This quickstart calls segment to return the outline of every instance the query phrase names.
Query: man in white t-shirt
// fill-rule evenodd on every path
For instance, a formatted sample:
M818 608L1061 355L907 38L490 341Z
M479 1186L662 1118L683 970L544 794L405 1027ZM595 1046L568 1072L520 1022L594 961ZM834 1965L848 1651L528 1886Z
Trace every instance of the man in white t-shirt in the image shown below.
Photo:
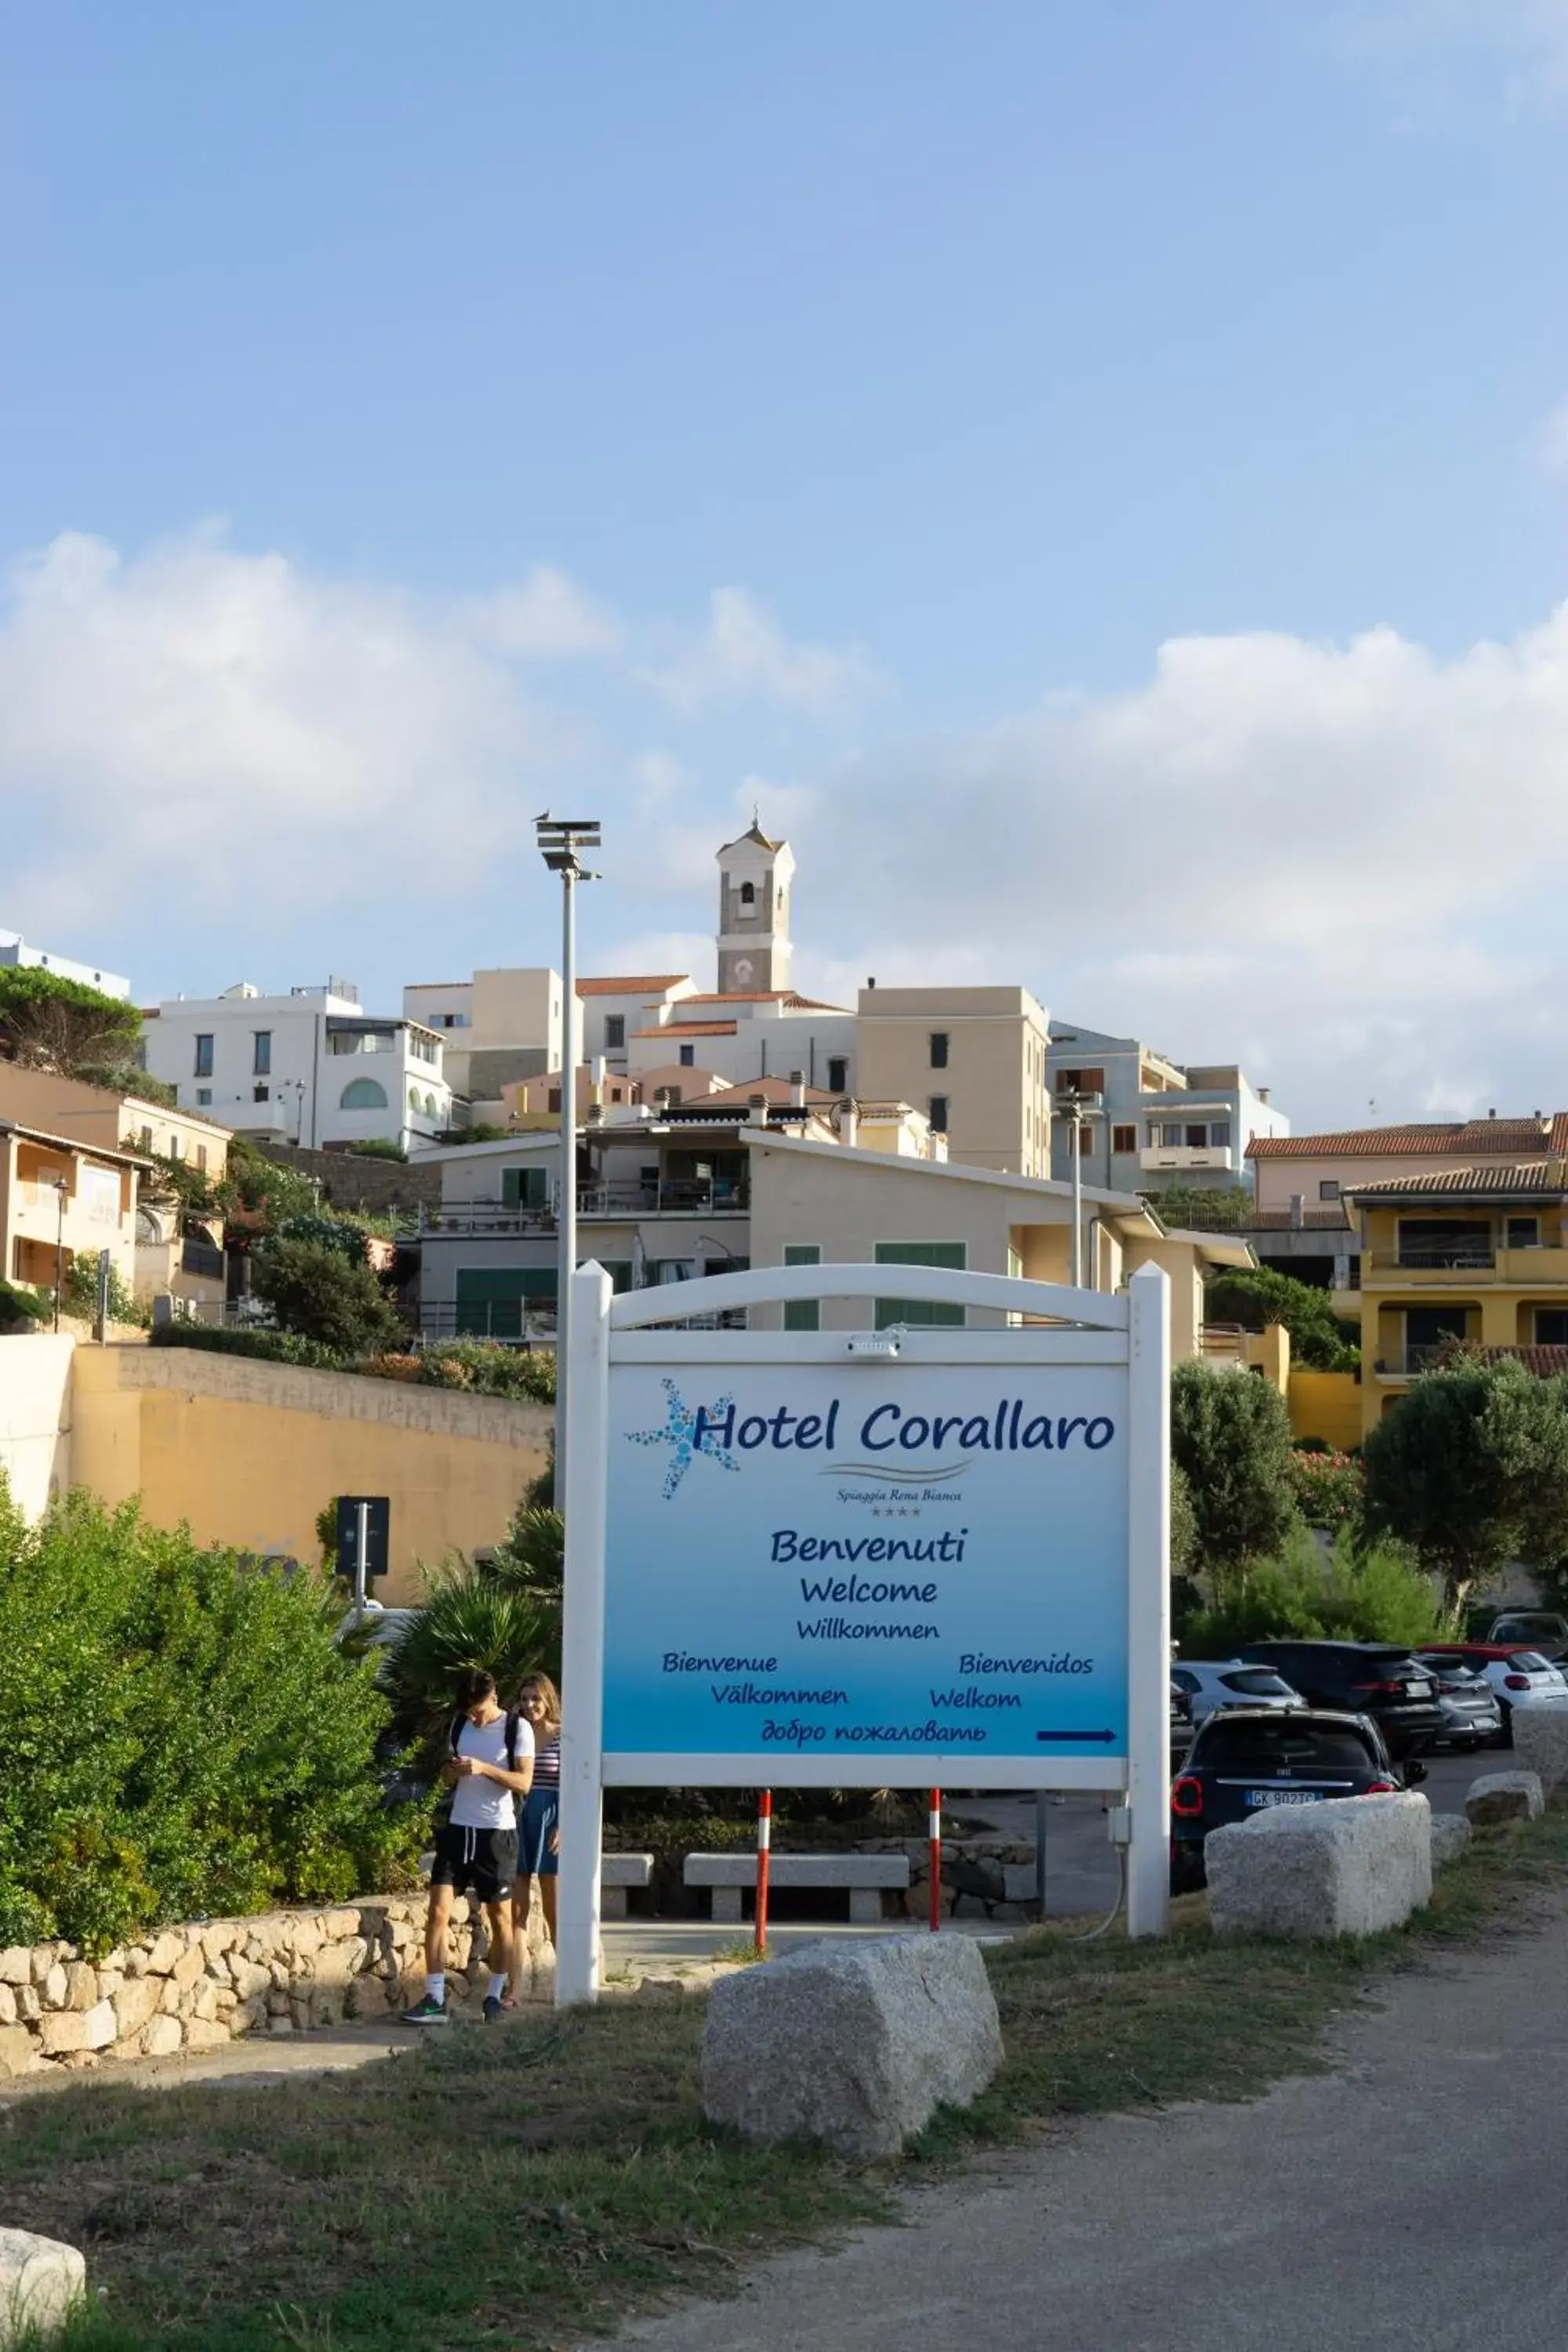
M531 1786L535 1741L528 1723L500 1708L492 1675L476 1668L458 1678L457 1714L441 1779L455 1790L448 1822L437 1833L426 1937L426 1991L423 2000L403 2014L405 2024L423 2025L447 2022L446 1972L448 1920L454 1898L471 1890L485 1907L489 1931L489 1982L482 2011L487 2022L500 2016L510 1966L510 1905L516 1871L518 1804Z

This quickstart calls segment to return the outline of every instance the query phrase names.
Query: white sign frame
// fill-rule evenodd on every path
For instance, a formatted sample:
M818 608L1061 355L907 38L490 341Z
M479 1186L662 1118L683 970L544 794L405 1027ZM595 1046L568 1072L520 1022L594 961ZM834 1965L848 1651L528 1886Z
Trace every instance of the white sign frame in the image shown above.
M748 1362L852 1362L871 1336L865 1331L668 1331L655 1326L766 1304L828 1297L872 1298L887 1293L890 1270L868 1264L773 1267L617 1294L603 1266L589 1262L574 1275L566 1372L572 1430L564 1489L565 1565L557 2006L595 2000L601 1975L599 1899L604 1785L758 1785L755 1757L605 1755L603 1748L609 1378L612 1362L697 1363L716 1372ZM1045 1758L1034 1786L1114 1793L1129 1807L1127 1922L1130 1936L1165 1935L1169 1911L1169 1278L1152 1264L1134 1273L1121 1296L969 1271L900 1265L900 1297L1047 1320L985 1329L923 1326L900 1334L899 1360L920 1364L1114 1365L1127 1370L1129 1738L1126 1757ZM967 1755L921 1759L931 1785L1019 1787L1018 1761ZM847 1758L780 1755L778 1785L851 1785L855 1776Z

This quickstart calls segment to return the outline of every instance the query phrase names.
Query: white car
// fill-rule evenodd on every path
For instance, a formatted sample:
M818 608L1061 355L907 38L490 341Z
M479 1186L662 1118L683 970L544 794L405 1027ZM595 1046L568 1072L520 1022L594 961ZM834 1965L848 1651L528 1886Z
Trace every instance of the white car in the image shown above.
M1171 1680L1188 1696L1194 1727L1214 1712L1237 1707L1278 1709L1306 1705L1295 1689L1271 1668L1236 1659L1225 1662L1179 1661L1171 1667Z

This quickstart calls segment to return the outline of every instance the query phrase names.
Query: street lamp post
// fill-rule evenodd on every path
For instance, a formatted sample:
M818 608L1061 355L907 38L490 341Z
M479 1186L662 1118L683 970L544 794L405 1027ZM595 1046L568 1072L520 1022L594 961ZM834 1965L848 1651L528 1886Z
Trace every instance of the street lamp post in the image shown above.
M63 1284L63 1226L68 1187L64 1177L57 1177L53 1181L57 1195L58 1207L53 1328L57 1334L60 1327Z
M563 1507L568 1444L568 1351L571 1284L576 1268L575 957L575 885L597 877L582 865L580 852L600 848L599 820L555 820L546 812L535 820L537 843L546 866L560 876L563 887L562 1010L560 1031L561 1094L556 1341L555 1491L557 1508Z
M1070 1265L1070 1283L1075 1289L1083 1286L1082 1175L1081 1171L1083 1136L1087 1119L1100 1113L1103 1098L1098 1091L1081 1091L1076 1087L1058 1095L1055 1108L1068 1116L1071 1126L1071 1160L1072 1211Z

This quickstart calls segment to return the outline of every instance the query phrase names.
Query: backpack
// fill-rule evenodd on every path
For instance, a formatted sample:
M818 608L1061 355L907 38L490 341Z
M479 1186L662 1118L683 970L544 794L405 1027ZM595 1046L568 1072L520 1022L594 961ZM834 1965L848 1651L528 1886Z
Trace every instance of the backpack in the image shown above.
M505 1748L506 1768L510 1773L517 1770L517 1749L518 1733L521 1718L517 1709L508 1709L505 1716ZM458 1757L460 1734L468 1719L467 1713L459 1712L453 1718L449 1732L449 1752L453 1758Z

